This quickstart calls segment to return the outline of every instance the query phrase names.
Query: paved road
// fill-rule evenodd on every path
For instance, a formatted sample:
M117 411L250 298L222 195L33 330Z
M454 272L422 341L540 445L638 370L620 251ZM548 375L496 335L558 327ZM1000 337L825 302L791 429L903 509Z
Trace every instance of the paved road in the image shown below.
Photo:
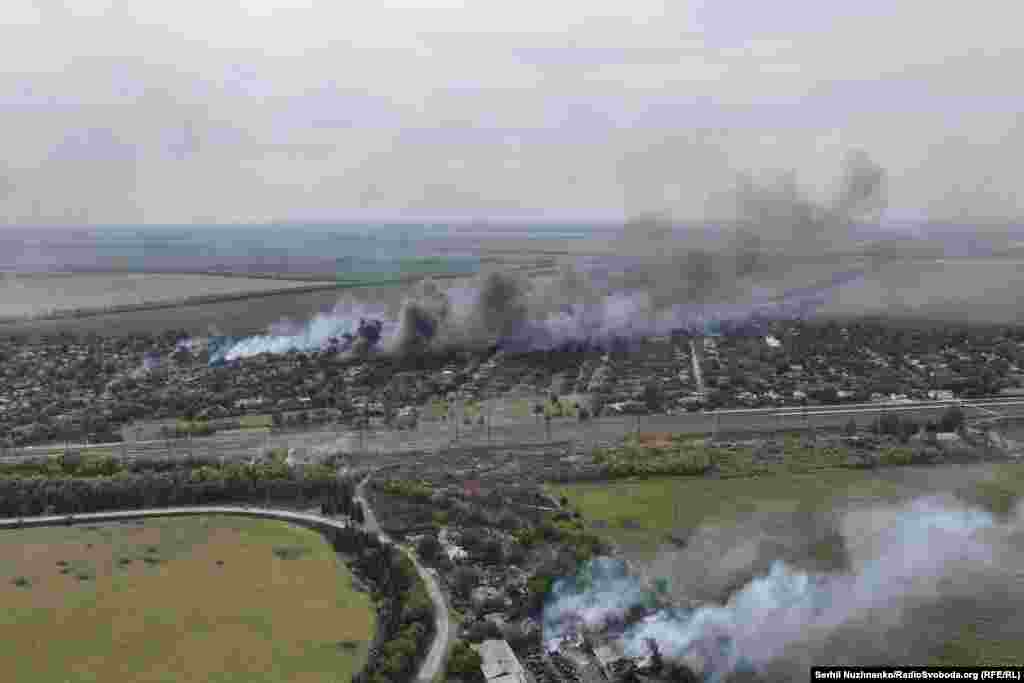
M377 534L383 541L395 545L412 561L425 585L434 606L435 620L435 637L421 667L416 679L418 683L430 683L443 670L451 636L451 629L448 607L434 571L422 566L412 550L396 544L382 531L370 505L365 497L365 486L372 475L368 475L357 485L355 498L363 507L365 517L364 526L366 531Z
M702 395L704 395L705 389L702 373L701 360L698 350L694 341L692 339L689 344L691 353L691 363L697 390Z
M969 419L998 418L1024 420L1024 398L993 397L966 401L923 401L893 404L863 404L753 409L733 409L672 415L610 416L581 423L571 418L557 418L551 421L550 432L542 421L529 418L495 421L490 431L480 425L454 427L451 423L423 422L417 429L400 431L376 429L367 432L363 441L357 432L339 432L328 429L272 434L228 434L194 439L190 449L186 441L176 444L169 451L164 441L140 445L129 444L124 448L129 460L134 457L196 454L223 457L227 460L247 459L270 447L292 448L299 455L319 456L334 452L356 452L363 451L387 453L430 452L442 449L451 444L511 444L574 441L584 448L619 440L632 431L709 433L758 432L807 427L839 429L852 419L861 427L867 427L886 411L921 420L937 419L948 406L962 405ZM0 462L16 462L22 457L40 451L19 449L0 457ZM116 456L122 453L120 446L107 444L93 447L111 449Z

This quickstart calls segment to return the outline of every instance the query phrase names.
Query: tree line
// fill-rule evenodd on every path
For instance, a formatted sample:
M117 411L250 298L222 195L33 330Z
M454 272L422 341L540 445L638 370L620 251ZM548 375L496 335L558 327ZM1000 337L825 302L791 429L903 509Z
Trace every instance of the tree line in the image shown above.
M211 469L209 478L200 470L183 470L138 472L122 471L112 476L79 477L71 476L0 476L0 516L10 517L49 514L76 514L113 510L225 504L271 504L283 507L303 506L333 500L336 509L351 509L352 487L328 471L315 471L305 476L290 478L268 478L252 477L243 469L220 472Z
M335 551L353 557L348 566L361 578L372 584L378 608L377 634L364 669L352 677L352 683L402 683L412 680L424 655L428 651L434 635L434 609L425 586L411 560L402 552L391 546L384 544L374 535L352 527L345 529L330 528L327 533Z

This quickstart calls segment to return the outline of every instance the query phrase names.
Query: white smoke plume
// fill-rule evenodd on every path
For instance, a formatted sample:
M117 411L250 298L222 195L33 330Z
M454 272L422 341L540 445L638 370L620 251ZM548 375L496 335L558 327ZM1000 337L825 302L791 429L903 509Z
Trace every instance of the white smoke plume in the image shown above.
M381 334L387 336L391 331L387 325L387 308L344 301L338 304L331 312L318 315L297 329L291 328L285 323L280 323L266 335L259 335L238 340L225 340L211 356L211 361L231 361L264 353L280 354L294 350L307 351L325 348L335 340L337 344L344 346L346 335L354 347L358 339L361 321L382 321Z
M982 510L965 506L951 499L932 497L917 499L901 507L878 507L849 512L840 526L851 562L845 571L810 572L777 560L766 575L758 576L734 592L726 602L682 610L664 609L630 626L622 637L626 653L641 658L649 652L652 640L665 660L683 663L709 681L716 681L741 670L761 673L785 671L795 675L843 629L856 629L874 618L872 629L905 627L905 610L963 596L982 589L973 580L1000 565L1013 534L1020 532L1020 515L1004 524ZM621 621L621 615L644 600L645 590L635 577L602 573L592 580L558 583L544 612L545 640L552 646L575 628L595 629Z
M345 302L297 327L280 323L266 334L222 343L219 352L211 354L211 361L229 361L265 353L285 353L292 350L309 351L331 348L333 340L339 340L339 350L363 353L374 351L402 354L426 352L450 346L482 346L497 343L514 350L543 350L578 345L610 345L678 330L703 331L709 324L805 317L826 300L824 294L836 284L794 292L784 297L752 296L744 302L682 303L659 307L651 292L640 290L601 293L592 290L575 299L563 298L559 306L552 304L552 293L557 283L534 295L527 283L512 276L496 273L483 278L476 287L433 291L425 296L409 296L395 316L387 307ZM343 342L346 335L359 337L360 321L373 321L380 324L379 340L349 347Z
M397 312L386 307L342 302L332 312L316 316L298 329L272 329L266 334L232 342L216 360L231 360L257 354L326 348L335 339L346 334L365 339L351 350L363 354L374 350L403 354L425 352L445 346L498 344L523 350L556 348L576 344L606 344L679 329L699 330L711 321L804 317L826 301L829 292L844 283L845 272L819 286L774 298L757 296L757 281L767 267L779 268L779 260L852 243L847 234L854 221L876 213L885 206L885 173L864 154L851 156L844 168L839 192L829 204L815 204L803 194L792 177L764 185L744 176L736 189L737 216L732 224L713 229L681 231L663 218L642 218L628 223L613 248L621 257L565 268L554 279L532 281L514 274L495 272L480 276L473 287L444 289L429 280L411 291ZM360 319L380 322L379 338L360 334Z

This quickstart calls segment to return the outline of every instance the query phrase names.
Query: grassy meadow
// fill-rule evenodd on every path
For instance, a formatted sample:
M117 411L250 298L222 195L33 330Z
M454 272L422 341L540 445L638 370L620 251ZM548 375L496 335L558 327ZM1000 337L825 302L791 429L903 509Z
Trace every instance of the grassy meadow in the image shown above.
M43 683L77 681L199 682L324 681L346 680L362 666L375 626L374 607L368 595L354 589L351 576L319 533L280 522L227 517L157 519L128 523L0 531L0 659L5 662L5 680Z
M634 478L608 483L595 483L550 487L556 497L567 496L571 507L579 509L585 518L604 527L601 534L641 555L658 550L668 533L681 529L689 529L704 523L721 523L761 512L793 512L801 510L815 511L827 509L840 500L850 498L897 500L906 495L908 491L895 482L863 471L835 469L812 473L715 479L683 477Z
M0 279L0 318L46 315L61 311L81 309L94 309L112 306L133 306L185 299L196 296L211 296L266 292L292 288L309 287L309 282L259 278L210 276L195 274L137 273L49 273L9 275Z
M987 476L979 479L967 470L936 468L884 468L872 471L836 469L717 479L683 477L635 478L611 482L550 487L551 494L567 497L570 507L578 509L600 534L617 543L629 555L641 561L655 559L671 532L684 532L703 524L725 526L757 513L778 513L825 512L847 501L895 502L917 496L934 486L936 490L956 489L966 500L1000 514L1009 513L1024 494L1024 464L993 465ZM962 628L936 647L932 665L984 665L1020 663L1020 640L1002 629L1000 619L1006 618L994 608L991 614L982 609L965 613Z

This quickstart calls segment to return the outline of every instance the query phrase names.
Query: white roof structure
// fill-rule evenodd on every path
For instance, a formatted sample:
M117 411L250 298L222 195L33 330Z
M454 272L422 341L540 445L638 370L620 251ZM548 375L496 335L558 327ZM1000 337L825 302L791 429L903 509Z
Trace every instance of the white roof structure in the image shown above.
M482 660L481 669L488 683L528 683L524 670L506 640L487 640L473 647L480 655Z

